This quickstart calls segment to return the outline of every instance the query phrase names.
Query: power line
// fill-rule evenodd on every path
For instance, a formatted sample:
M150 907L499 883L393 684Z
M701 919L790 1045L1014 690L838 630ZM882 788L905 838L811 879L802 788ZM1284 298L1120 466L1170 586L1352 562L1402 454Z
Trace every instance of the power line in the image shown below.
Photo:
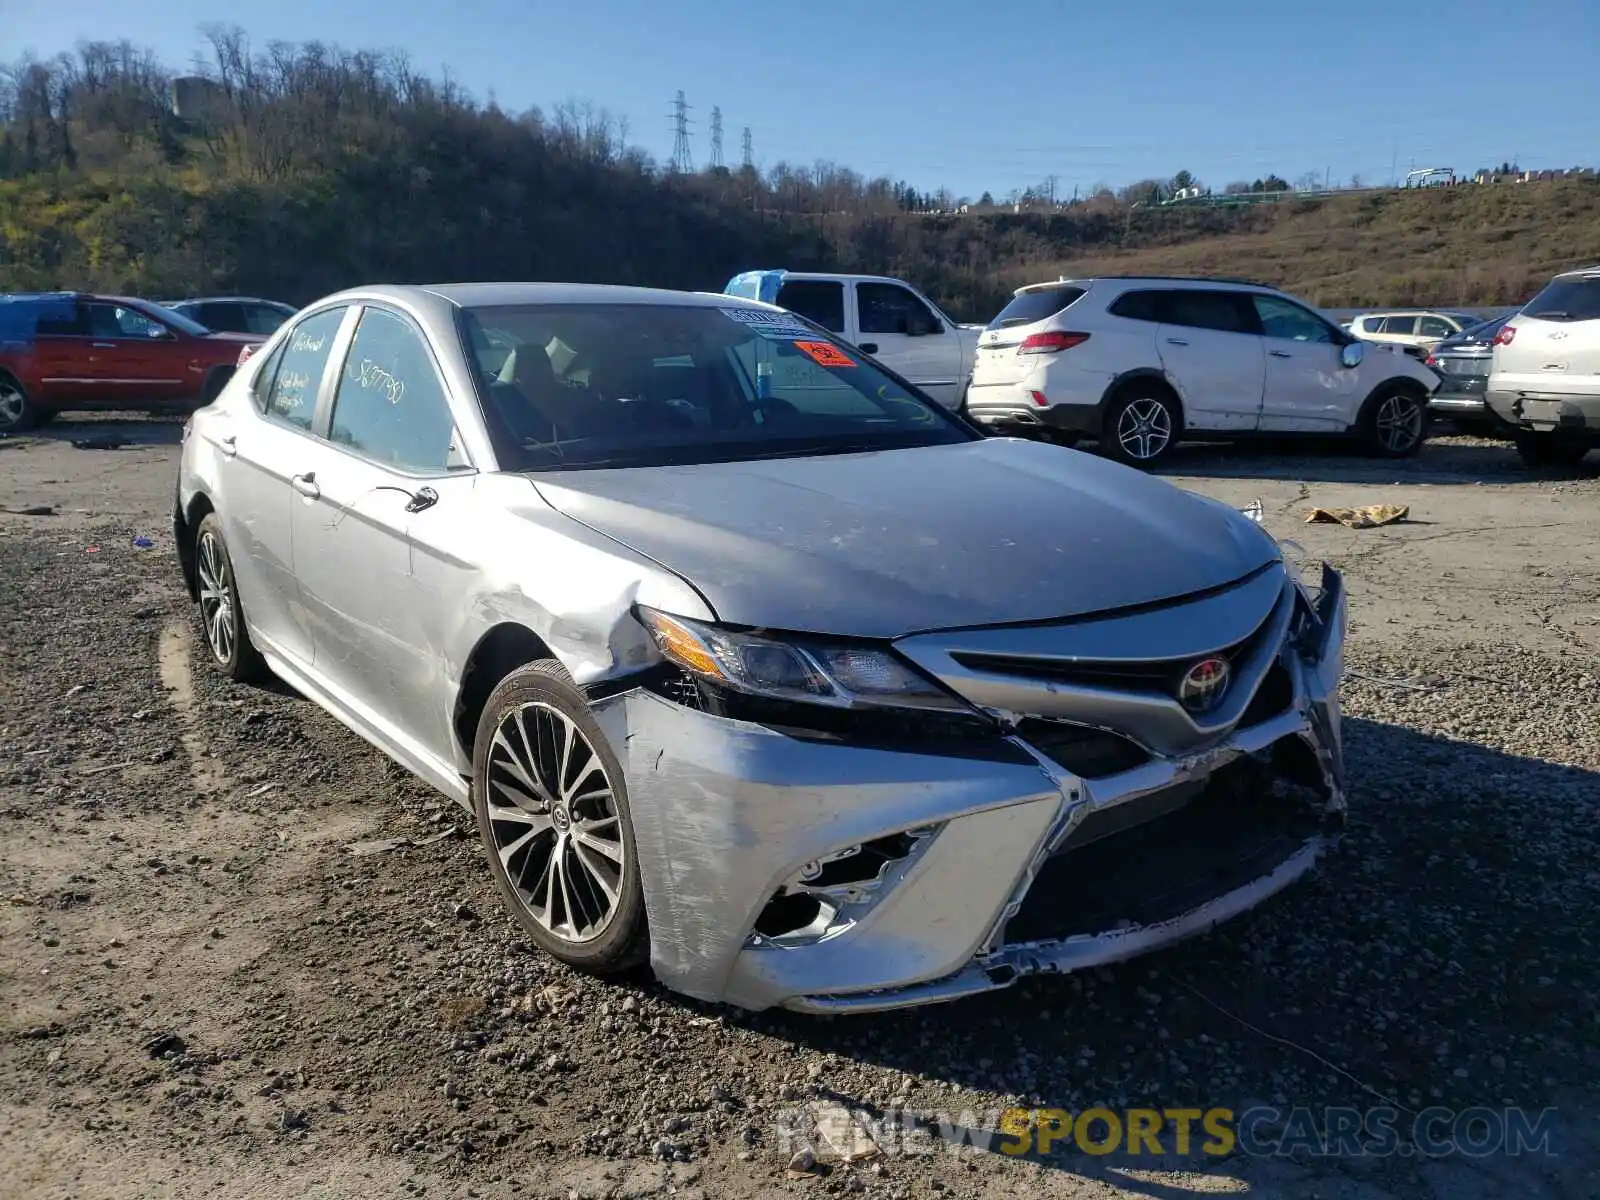
M675 138L671 163L673 169L687 173L693 171L693 161L689 138L690 121L687 115L690 107L687 103L684 92L680 90L675 93L672 117Z
M723 156L723 132L722 115L720 107L713 107L711 114L711 154L710 167L714 170L722 169L724 165Z

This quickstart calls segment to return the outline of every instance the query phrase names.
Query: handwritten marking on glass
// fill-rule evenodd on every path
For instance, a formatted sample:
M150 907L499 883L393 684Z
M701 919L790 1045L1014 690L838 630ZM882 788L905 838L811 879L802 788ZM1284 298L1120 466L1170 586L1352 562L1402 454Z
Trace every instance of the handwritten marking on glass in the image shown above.
M355 380L363 389L376 390L382 393L391 405L398 405L403 398L407 385L385 368L369 359L363 359L356 368Z
M296 331L291 341L290 351L295 352L300 352L312 354L320 353L328 337L325 333L321 337L313 338L303 331Z

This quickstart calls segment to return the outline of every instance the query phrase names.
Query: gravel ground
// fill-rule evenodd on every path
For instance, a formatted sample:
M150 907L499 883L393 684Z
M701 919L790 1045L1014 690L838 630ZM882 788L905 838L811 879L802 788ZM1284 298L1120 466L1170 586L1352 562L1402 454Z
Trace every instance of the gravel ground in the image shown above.
M1399 468L1339 455L1185 452L1177 482L1240 502L1262 497L1270 525L1349 570L1354 618L1346 699L1352 823L1344 843L1312 879L1212 935L1130 964L912 1013L832 1020L725 1010L675 998L644 977L619 985L588 980L533 954L501 912L465 816L289 691L232 686L205 670L170 546L171 425L129 421L0 442L0 987L1 1196L527 1196L1145 1196L1247 1191L1261 1197L1593 1196L1600 1193L1600 956L1594 943L1600 860L1600 485L1594 467L1533 480L1503 446L1448 438ZM868 1159L796 1171L779 1122L813 1101L988 1120L1002 1107L1394 1106L1402 1124L1428 1106L1555 1109L1553 1155L1094 1157L1069 1148L1029 1161L983 1151L920 1153L892 1142ZM1297 525L1304 507L1381 501L1411 504L1414 522L1382 530ZM69 443L110 427L133 445L93 451ZM409 839L386 852L354 853L376 839Z

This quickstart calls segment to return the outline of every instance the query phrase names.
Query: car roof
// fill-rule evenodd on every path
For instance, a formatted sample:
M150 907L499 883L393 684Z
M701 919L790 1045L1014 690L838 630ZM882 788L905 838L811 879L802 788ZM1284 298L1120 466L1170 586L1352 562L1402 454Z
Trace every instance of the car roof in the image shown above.
M262 303L294 307L283 302L264 297L244 295L227 295L219 296L186 297L180 300L159 301L163 306L186 305L208 303Z
M784 283L792 280L891 284L904 287L909 285L904 279L879 275L829 272L809 272L784 270Z
M1600 274L1600 263L1587 266L1570 268L1557 273L1554 278L1588 277Z
M1203 288L1245 288L1275 292L1282 290L1274 285L1243 278L1210 276L1145 275L1095 274L1076 277L1064 276L1055 280L1026 285L1016 290L1020 292L1066 286L1085 286L1098 282L1180 284Z
M770 306L723 294L616 285L542 282L476 282L415 285L374 285L349 289L318 299L318 305L337 300L353 303L362 299L388 300L406 304L431 304L442 301L454 307L571 304L611 304L743 307L766 308Z

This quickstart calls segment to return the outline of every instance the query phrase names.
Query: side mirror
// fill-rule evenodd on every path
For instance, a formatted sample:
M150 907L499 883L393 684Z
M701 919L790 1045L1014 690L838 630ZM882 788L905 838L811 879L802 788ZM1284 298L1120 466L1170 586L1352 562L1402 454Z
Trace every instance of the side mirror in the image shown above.
M1342 366L1351 369L1358 367L1364 359L1365 351L1364 343L1358 340L1353 340L1342 347L1340 357Z

